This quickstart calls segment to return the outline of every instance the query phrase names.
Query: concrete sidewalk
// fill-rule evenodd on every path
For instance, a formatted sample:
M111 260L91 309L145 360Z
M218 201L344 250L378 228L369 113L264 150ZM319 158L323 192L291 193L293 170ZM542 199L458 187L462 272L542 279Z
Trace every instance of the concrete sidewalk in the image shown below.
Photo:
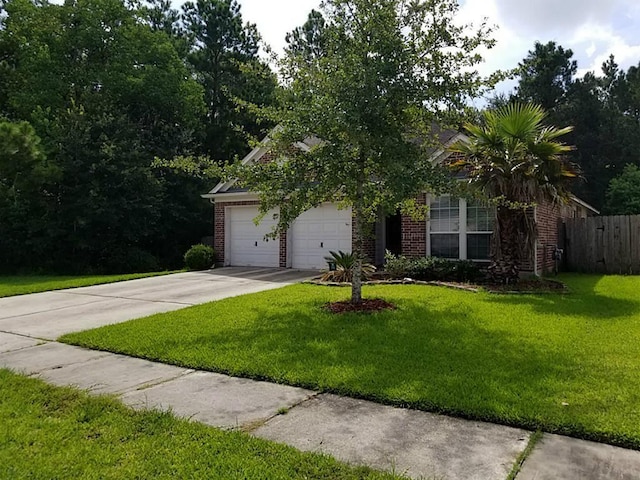
M109 353L94 351L9 333L0 333L0 366L29 375L34 375L56 385L74 385L94 393L110 393L118 395L123 402L135 408L170 408L175 414L221 428L241 429L259 437L291 445L302 450L324 452L344 461L419 478L479 480L505 479L518 457L528 444L530 432L514 428L403 409L286 386L176 367ZM518 478L527 480L562 479L632 479L640 476L640 452L554 435L545 435L525 461Z

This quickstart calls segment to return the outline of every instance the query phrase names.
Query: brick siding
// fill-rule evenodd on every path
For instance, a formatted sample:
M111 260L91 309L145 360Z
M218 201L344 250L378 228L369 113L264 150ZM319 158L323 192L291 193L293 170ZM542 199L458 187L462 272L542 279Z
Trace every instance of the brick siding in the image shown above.
M401 253L407 257L414 258L423 257L427 255L427 219L415 221L410 216L402 215L401 220L402 239L401 242ZM420 194L417 199L418 205L426 205L426 194Z
M375 225L373 224L371 225L367 225L364 227L363 250L364 255L367 261L373 263L375 262L376 254L376 248ZM355 233L355 218L352 221L352 252L355 247L354 241L356 236Z
M536 215L538 235L537 250L537 269L538 273L543 274L552 272L555 264L553 257L554 246L558 245L561 249L563 247L559 245L559 227L563 217L573 216L573 209L569 206L564 206L560 207L547 202L543 202L537 208Z

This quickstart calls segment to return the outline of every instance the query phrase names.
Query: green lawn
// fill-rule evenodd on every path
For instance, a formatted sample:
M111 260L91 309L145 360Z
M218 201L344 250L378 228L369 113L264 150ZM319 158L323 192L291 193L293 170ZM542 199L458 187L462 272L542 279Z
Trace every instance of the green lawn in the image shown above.
M369 315L331 315L320 308L327 301L348 298L348 289L301 285L221 301L62 337L66 342L133 355L175 364L286 383L394 404L594 439L640 449L640 277L568 275L561 278L571 287L572 294L502 295L469 292L430 286L373 286L364 288L367 297L382 297L397 304L399 310Z
M253 438L243 433L221 431L196 423L180 420L165 412L136 412L107 397L91 397L74 389L49 386L40 381L16 375L5 370L0 371L0 478L16 480L21 479L183 479L192 478L215 479L394 479L398 477L366 469L347 466L327 456L303 453L285 446Z
M0 276L0 298L4 297L71 288L81 287L122 281L148 277L163 275L176 272L155 272L151 273L108 275L76 276L37 276L33 275L11 276Z

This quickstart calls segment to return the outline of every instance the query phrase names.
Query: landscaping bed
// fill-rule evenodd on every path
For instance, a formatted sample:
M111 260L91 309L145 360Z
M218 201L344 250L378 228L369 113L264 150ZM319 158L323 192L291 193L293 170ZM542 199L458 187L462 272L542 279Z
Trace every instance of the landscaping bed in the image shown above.
M332 314L323 309L325 304L349 299L349 289L299 285L230 299L62 337L63 341L179 365L290 384L387 403L528 428L561 433L640 449L640 297L640 278L588 275L562 275L558 279L569 286L571 293L564 295L498 295L425 285L372 285L363 287L364 298L381 298L398 308L364 315L357 313Z
M223 480L253 478L278 479L396 479L400 477L361 467L350 467L327 456L301 452L286 446L254 438L240 432L227 432L173 417L170 413L156 411L136 412L108 397L91 397L74 389L49 386L38 380L24 377L0 369L0 479L76 479L80 478L139 479L203 478Z

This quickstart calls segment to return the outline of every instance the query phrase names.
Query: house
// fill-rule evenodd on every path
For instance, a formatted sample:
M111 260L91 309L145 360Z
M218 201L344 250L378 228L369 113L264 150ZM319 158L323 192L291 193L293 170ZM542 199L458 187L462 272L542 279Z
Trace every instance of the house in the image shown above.
M302 214L292 225L274 241L264 237L273 230L276 223L273 216L277 211L269 212L257 226L253 221L258 215L259 198L251 192L236 186L235 181L220 183L204 196L214 204L214 246L219 264L227 266L275 267L317 270L327 267L325 257L332 251L351 251L353 222L350 208L341 210L333 203L323 204ZM364 243L367 255L377 266L383 263L385 250L410 257L435 256L453 259L467 259L479 262L488 262L493 220L493 213L488 206L448 196L435 197L428 194L421 194L417 203L430 205L429 218L417 221L405 215L380 216L375 226L375 236ZM523 262L522 271L540 274L551 270L554 265L553 253L558 242L558 225L562 218L580 218L599 213L595 209L574 196L567 205L557 206L542 204L530 210L538 226L537 247L531 258ZM441 148L433 152L433 162L442 162L454 154L447 150L448 146L466 137L458 132L444 131L439 134ZM269 151L267 138L243 159L243 163L272 161ZM296 148L310 149L316 140L312 139L297 143Z

